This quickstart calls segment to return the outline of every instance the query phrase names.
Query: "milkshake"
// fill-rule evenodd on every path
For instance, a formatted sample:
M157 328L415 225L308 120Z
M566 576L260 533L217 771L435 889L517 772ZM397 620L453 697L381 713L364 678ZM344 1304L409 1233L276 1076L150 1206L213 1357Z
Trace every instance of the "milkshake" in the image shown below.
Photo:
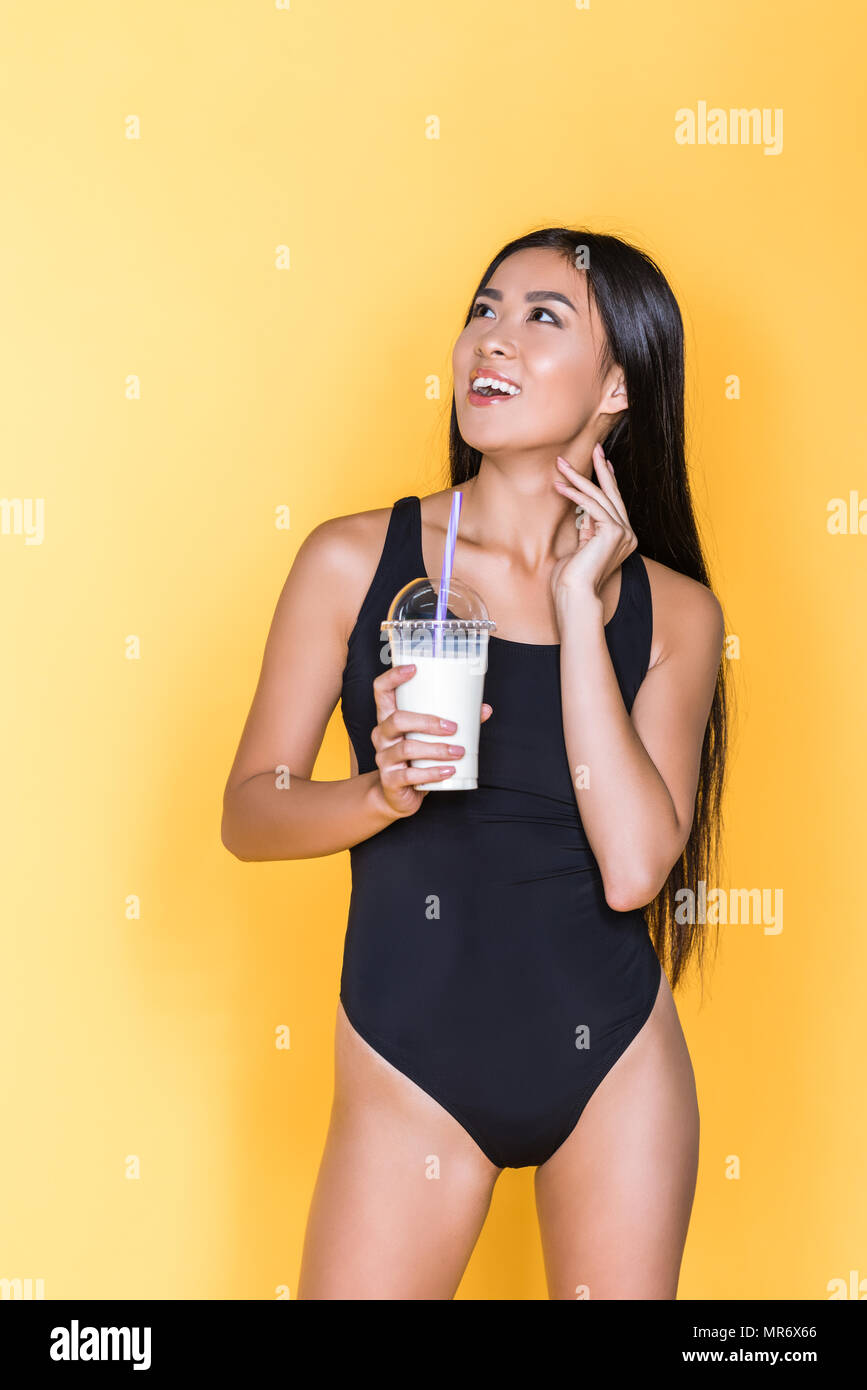
M415 784L417 789L427 791L469 790L477 788L479 736L489 633L496 627L477 592L452 577L446 593L425 578L412 581L395 596L381 630L389 639L392 666L414 663L416 669L412 677L395 688L396 707L455 721L458 727L447 739L465 746L464 755L453 759L413 759L410 765L422 768L453 764L456 772L445 781ZM408 731L408 735L422 742L442 742L442 735ZM443 619L433 616L438 610L447 614Z

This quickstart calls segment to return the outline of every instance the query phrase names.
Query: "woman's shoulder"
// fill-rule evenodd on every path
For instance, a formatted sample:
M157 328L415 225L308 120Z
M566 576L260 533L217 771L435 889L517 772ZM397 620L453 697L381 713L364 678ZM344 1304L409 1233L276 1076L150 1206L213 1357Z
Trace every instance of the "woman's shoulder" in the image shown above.
M302 544L310 551L316 551L333 566L351 570L365 564L373 550L381 551L392 511L389 506L338 515L322 521L310 531Z
M310 534L305 542L329 552L335 563L364 570L370 567L371 561L375 564L381 554L393 509L393 503L387 506L340 515L321 522ZM443 510L447 520L449 511L451 494L457 489L448 488L419 497L422 514L427 524Z
M327 592L332 605L338 614L338 622L345 638L353 628L364 594L368 591L382 554L392 510L391 505L333 516L321 521L307 535L299 548L293 567L320 593Z
M648 575L653 613L653 650L651 656L651 666L676 645L698 642L721 649L725 630L723 609L715 594L707 585L654 559L641 554Z

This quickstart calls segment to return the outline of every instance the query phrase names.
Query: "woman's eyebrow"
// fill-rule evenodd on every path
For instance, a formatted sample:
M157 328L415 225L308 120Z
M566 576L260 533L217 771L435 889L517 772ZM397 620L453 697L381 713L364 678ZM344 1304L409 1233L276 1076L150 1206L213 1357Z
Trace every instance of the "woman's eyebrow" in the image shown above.
M535 302L548 299L557 300L565 304L577 314L576 308L566 296L559 292L538 290L529 292L525 296L526 302ZM487 288L479 291L476 297L489 297L495 300L502 301L503 295L501 291L491 288Z

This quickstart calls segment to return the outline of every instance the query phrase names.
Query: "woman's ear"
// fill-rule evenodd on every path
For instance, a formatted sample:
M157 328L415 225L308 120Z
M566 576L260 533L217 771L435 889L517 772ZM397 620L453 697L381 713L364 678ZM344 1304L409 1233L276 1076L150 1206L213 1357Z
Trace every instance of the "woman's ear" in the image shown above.
M625 378L621 370L618 374L610 390L606 399L611 402L607 413L614 413L628 408L628 402L626 390Z

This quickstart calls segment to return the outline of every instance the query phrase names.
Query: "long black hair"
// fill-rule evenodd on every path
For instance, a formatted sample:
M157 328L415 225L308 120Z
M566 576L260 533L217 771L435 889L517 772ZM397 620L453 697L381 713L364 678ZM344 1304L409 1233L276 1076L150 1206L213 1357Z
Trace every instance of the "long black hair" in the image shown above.
M685 455L684 402L684 336L681 315L672 290L658 266L644 251L614 236L560 226L533 231L506 244L488 265L471 299L464 326L469 323L474 302L505 258L525 249L546 248L559 252L575 267L586 270L588 295L592 295L606 334L599 365L600 378L616 363L624 372L628 403L604 441L640 553L711 587L694 514ZM706 926L694 920L678 921L678 890L687 889L698 895L700 881L713 888L720 861L723 793L726 768L727 714L732 698L723 657L703 741L693 823L688 843L656 899L643 909L652 940L674 988L694 958L703 977L708 935ZM453 391L449 431L450 485L458 486L478 474L482 455L460 435Z

